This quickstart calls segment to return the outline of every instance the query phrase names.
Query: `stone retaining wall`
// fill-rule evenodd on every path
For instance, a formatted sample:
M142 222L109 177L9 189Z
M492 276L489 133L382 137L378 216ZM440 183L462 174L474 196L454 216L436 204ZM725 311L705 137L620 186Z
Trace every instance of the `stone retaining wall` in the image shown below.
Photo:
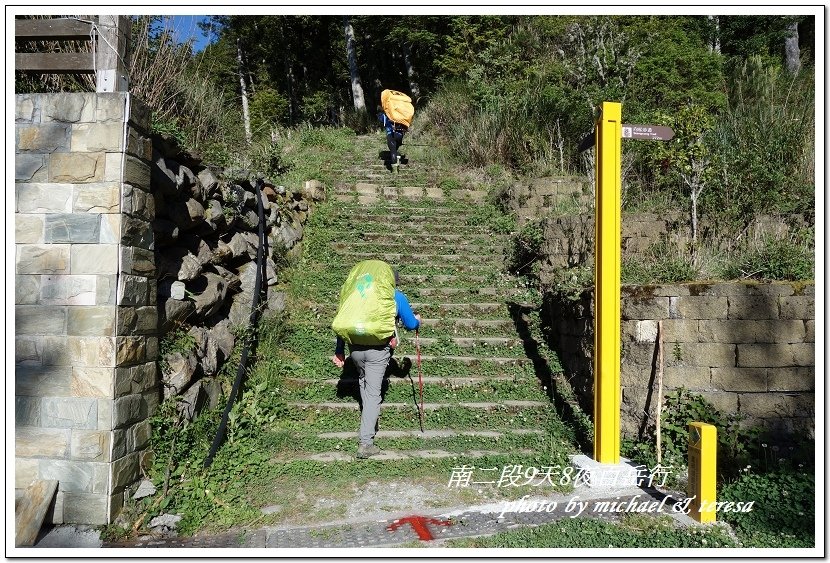
M544 234L544 243L541 249L540 276L542 283L546 284L553 277L555 270L580 266L593 268L594 215L587 213L568 215L542 215L536 217L541 223ZM688 215L682 212L664 213L623 213L621 224L621 250L623 259L635 259L639 256L648 256L657 243L667 243L658 251L664 253L666 249L676 248L679 256L691 241L691 232ZM755 217L742 236L743 244L749 244L769 236L779 239L785 236L790 229L786 220L803 224L803 219L796 217L782 217L762 215ZM701 228L707 228L707 220L701 219ZM535 210L544 214L544 208ZM729 240L729 244L735 244L736 240ZM719 241L722 245L728 241Z
M645 428L656 407L655 393L657 322L663 321L664 393L683 387L701 395L723 413L738 413L747 417L747 423L760 425L779 437L795 434L812 437L815 427L815 307L813 284L736 282L732 283L700 283L654 286L624 286L622 290L621 365L622 406L621 427L624 435L634 437ZM585 411L592 412L593 390L593 290L588 290L575 300L549 293L545 298L543 316L551 330L549 343L557 352Z
M593 206L593 186L583 177L548 177L532 179L526 183L522 183L511 186L507 201L508 208L516 215L520 227L529 220L553 213L561 214L565 210L574 213L582 212L589 209Z
M151 430L147 418L157 405L159 396L156 362L158 352L155 268L153 256L153 199L149 196L151 144L147 136L148 114L144 106L125 92L16 95L15 227L15 487L26 487L35 480L57 479L59 485L51 521L107 524L122 505L125 487L138 478L139 459L148 444Z
M248 328L256 282L259 221L256 182L249 180L227 181L224 170L209 168L173 143L157 137L151 165L153 192L157 214L153 224L158 283L158 335L163 344L160 375L163 399L179 396L177 407L181 416L191 419L204 409L216 407L222 395L222 367L233 355L234 346L240 344L237 337ZM273 257L299 253L305 224L314 203L325 199L325 188L317 180L309 180L297 192L266 183L262 189L265 243L263 247L264 272L260 305L263 320L279 313L285 308L285 294L275 290L280 269ZM164 345L185 333L193 345L188 348Z

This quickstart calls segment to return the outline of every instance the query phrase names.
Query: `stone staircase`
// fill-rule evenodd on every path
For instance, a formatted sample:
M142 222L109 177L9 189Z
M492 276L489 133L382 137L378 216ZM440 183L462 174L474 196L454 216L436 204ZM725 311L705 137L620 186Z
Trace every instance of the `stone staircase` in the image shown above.
M308 281L289 294L291 321L298 330L281 344L296 367L280 381L294 447L275 456L282 463L313 462L322 476L330 465L350 463L357 467L378 466L374 481L392 480L380 466L407 461L407 471L446 485L452 468L480 464L496 467L533 462L537 467L566 461L549 457L550 429L562 426L549 399L550 381L542 381L526 351L533 342L521 329L523 316L529 311L528 291L503 270L503 251L509 239L475 222L472 214L485 197L484 191L459 188L447 190L435 185L442 172L423 173L414 159L394 173L374 159L383 137L363 137L365 160L343 168L330 200L315 210L307 234L301 267ZM329 325L336 311L340 285L355 262L371 258L384 259L400 271L400 288L423 319L419 335L400 329L402 338L388 369L376 443L384 452L368 460L355 460L359 419L359 396L355 369L338 370L331 362L335 340ZM420 346L424 409L423 432L419 418L418 342Z

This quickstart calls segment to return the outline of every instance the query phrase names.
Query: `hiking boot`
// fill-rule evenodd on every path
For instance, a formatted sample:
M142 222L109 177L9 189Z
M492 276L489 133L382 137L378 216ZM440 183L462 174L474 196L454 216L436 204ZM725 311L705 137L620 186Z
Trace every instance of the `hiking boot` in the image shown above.
M382 450L378 447L374 445L360 445L357 452L356 457L359 459L365 459L382 453Z

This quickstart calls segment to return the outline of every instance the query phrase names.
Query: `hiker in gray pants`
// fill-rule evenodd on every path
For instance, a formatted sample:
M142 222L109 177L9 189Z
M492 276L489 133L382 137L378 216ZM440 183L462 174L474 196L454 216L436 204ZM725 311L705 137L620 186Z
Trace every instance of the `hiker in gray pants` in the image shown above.
M397 339L393 336L386 344L375 346L350 345L350 354L358 370L362 409L357 458L363 459L379 454L383 451L373 443L378 419L380 414L381 390L384 375L394 348L397 344ZM404 328L410 331L419 329L421 317L413 312L406 296L395 288L396 318L400 320ZM342 368L345 362L345 341L338 336L334 355L331 360L337 367ZM399 278L398 272L394 271L396 286Z
M380 412L382 381L391 356L391 349L389 345L382 348L355 345L350 348L350 354L358 370L359 376L359 387L362 406L361 420L359 434L359 445L364 450L372 447Z

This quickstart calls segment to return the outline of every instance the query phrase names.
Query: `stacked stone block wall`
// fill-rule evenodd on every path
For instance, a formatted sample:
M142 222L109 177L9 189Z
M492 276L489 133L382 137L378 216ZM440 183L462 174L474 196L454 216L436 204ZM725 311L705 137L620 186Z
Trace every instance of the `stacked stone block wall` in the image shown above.
M564 211L571 213L585 212L593 206L592 186L584 177L547 177L534 179L525 183L513 185L510 189L508 205L511 211L516 213L520 227L529 220L552 214L560 214Z
M815 428L815 309L813 284L733 282L708 284L704 283L657 286L629 286L622 289L621 368L622 431L625 436L636 437L653 419L656 407L656 351L658 321L663 321L663 386L665 394L683 387L705 398L722 413L744 415L747 424L761 426L780 438L794 435L811 436ZM587 291L577 300L551 294L546 295L544 316L551 328L550 346L556 349L586 412L592 412L593 388L593 324L592 291Z
M541 252L540 274L543 284L554 278L556 270L575 267L593 267L594 214L590 213L557 215L546 215L546 209L531 210L541 214L534 217L541 221L544 234L544 242ZM680 212L662 214L648 213L622 213L621 249L623 260L631 259L637 260L654 252L655 246L661 244L656 251L662 253L676 251L677 256L681 256L691 241L691 232L688 215ZM742 236L742 243L749 244L767 237L782 238L789 232L788 222L798 225L805 225L803 218L794 216L784 217L762 215L755 217ZM701 228L712 228L705 220L701 220ZM736 243L731 241L715 241L715 244Z
M158 403L156 289L151 222L154 215L149 169L152 147L147 134L148 114L142 104L125 93L16 95L15 218L15 484L19 489L44 478L60 482L51 521L96 524L108 523L121 506L125 488L139 477L139 458L148 445L150 429L147 417Z

